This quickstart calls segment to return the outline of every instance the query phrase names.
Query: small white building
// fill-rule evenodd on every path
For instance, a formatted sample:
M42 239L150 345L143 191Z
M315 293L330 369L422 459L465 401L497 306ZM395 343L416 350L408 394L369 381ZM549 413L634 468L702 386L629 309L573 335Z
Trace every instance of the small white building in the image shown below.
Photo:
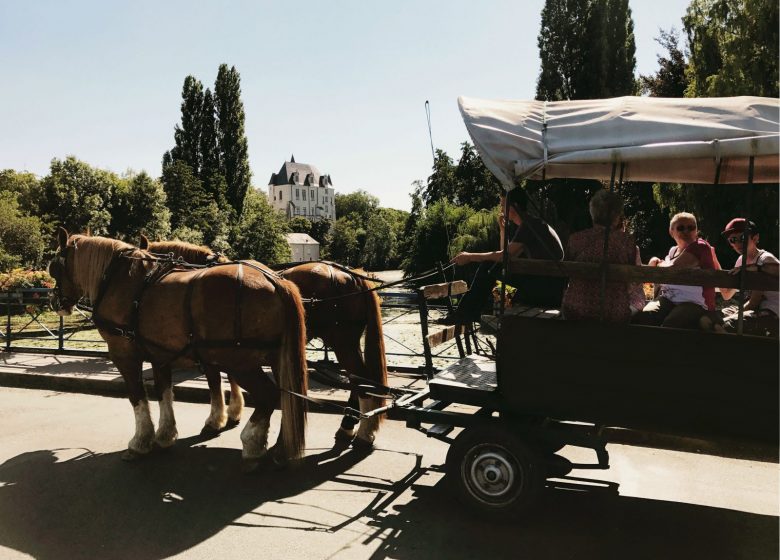
M320 258L320 246L317 241L307 234L303 233L290 233L286 235L287 242L291 250L291 262L297 262L318 261Z
M317 168L308 164L296 163L293 155L290 160L285 162L278 173L272 174L268 187L268 199L273 208L284 213L288 219L299 215L314 222L326 217L335 222L335 192L329 175L321 175Z

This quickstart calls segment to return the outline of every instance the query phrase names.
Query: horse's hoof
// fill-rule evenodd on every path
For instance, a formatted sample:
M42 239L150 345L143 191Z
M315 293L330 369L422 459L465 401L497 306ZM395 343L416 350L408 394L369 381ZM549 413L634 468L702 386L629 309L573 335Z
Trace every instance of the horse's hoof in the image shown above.
M161 450L167 450L172 448L176 442L176 438L171 439L165 438L166 439L155 440L154 445L157 448Z
M200 433L201 436L210 437L214 437L219 436L220 430L207 424L203 426L203 427Z
M160 434L156 435L154 441L154 445L158 448L163 449L167 449L173 446L177 440L178 434L175 430L173 433L165 435Z
M366 440L359 437L357 437L352 441L352 446L354 450L365 453L371 453L374 449L374 445L373 441Z
M233 419L229 418L224 428L222 429L227 430L232 429L236 427L240 424L240 418L236 419Z
M352 442L355 439L354 432L348 432L341 428L339 428L335 434L334 438L338 442L342 442L348 444Z

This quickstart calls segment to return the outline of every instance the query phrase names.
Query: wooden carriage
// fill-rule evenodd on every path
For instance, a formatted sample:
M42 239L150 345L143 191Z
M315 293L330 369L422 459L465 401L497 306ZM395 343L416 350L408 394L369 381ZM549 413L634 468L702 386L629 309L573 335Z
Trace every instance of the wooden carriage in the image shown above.
M754 444L778 447L778 389L780 344L776 338L560 319L555 311L531 316L505 315L499 318L496 361L470 355L435 375L425 390L394 403L405 411L408 425L452 444L447 461L448 476L462 500L488 513L527 509L546 478L566 474L571 468L608 468L607 443L621 433L659 434L648 442L664 441L662 436L690 438L720 446L720 453ZM511 190L521 179L565 177L610 180L753 184L778 182L778 100L747 97L723 99L661 99L631 97L617 99L562 102L459 100L461 111L473 141L487 167ZM510 261L505 257L505 270L533 274L750 289L778 290L777 278L756 271L733 275L723 271L523 260ZM553 454L565 444L594 449L597 460L593 465L570 465ZM452 404L475 406L476 413L453 410ZM457 425L465 428L454 440L448 435Z

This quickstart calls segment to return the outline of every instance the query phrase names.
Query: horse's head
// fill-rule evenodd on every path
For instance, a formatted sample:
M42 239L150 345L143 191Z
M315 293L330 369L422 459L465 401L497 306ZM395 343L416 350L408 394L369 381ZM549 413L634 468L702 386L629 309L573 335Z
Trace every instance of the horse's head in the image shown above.
M76 249L75 241L72 241L66 230L60 226L57 234L58 248L53 259L48 266L49 275L56 281L55 290L51 302L52 308L60 315L70 315L74 306L82 296L83 292L74 281L74 253Z

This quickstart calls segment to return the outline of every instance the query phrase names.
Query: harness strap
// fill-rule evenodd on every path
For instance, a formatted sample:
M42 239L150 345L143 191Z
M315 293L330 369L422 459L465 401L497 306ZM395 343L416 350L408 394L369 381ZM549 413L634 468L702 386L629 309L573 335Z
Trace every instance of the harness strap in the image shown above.
M290 394L323 407L328 407L336 409L343 413L346 416L357 419L366 419L370 417L361 411L348 406L343 406L327 401L305 395L286 389L277 386L280 391Z

